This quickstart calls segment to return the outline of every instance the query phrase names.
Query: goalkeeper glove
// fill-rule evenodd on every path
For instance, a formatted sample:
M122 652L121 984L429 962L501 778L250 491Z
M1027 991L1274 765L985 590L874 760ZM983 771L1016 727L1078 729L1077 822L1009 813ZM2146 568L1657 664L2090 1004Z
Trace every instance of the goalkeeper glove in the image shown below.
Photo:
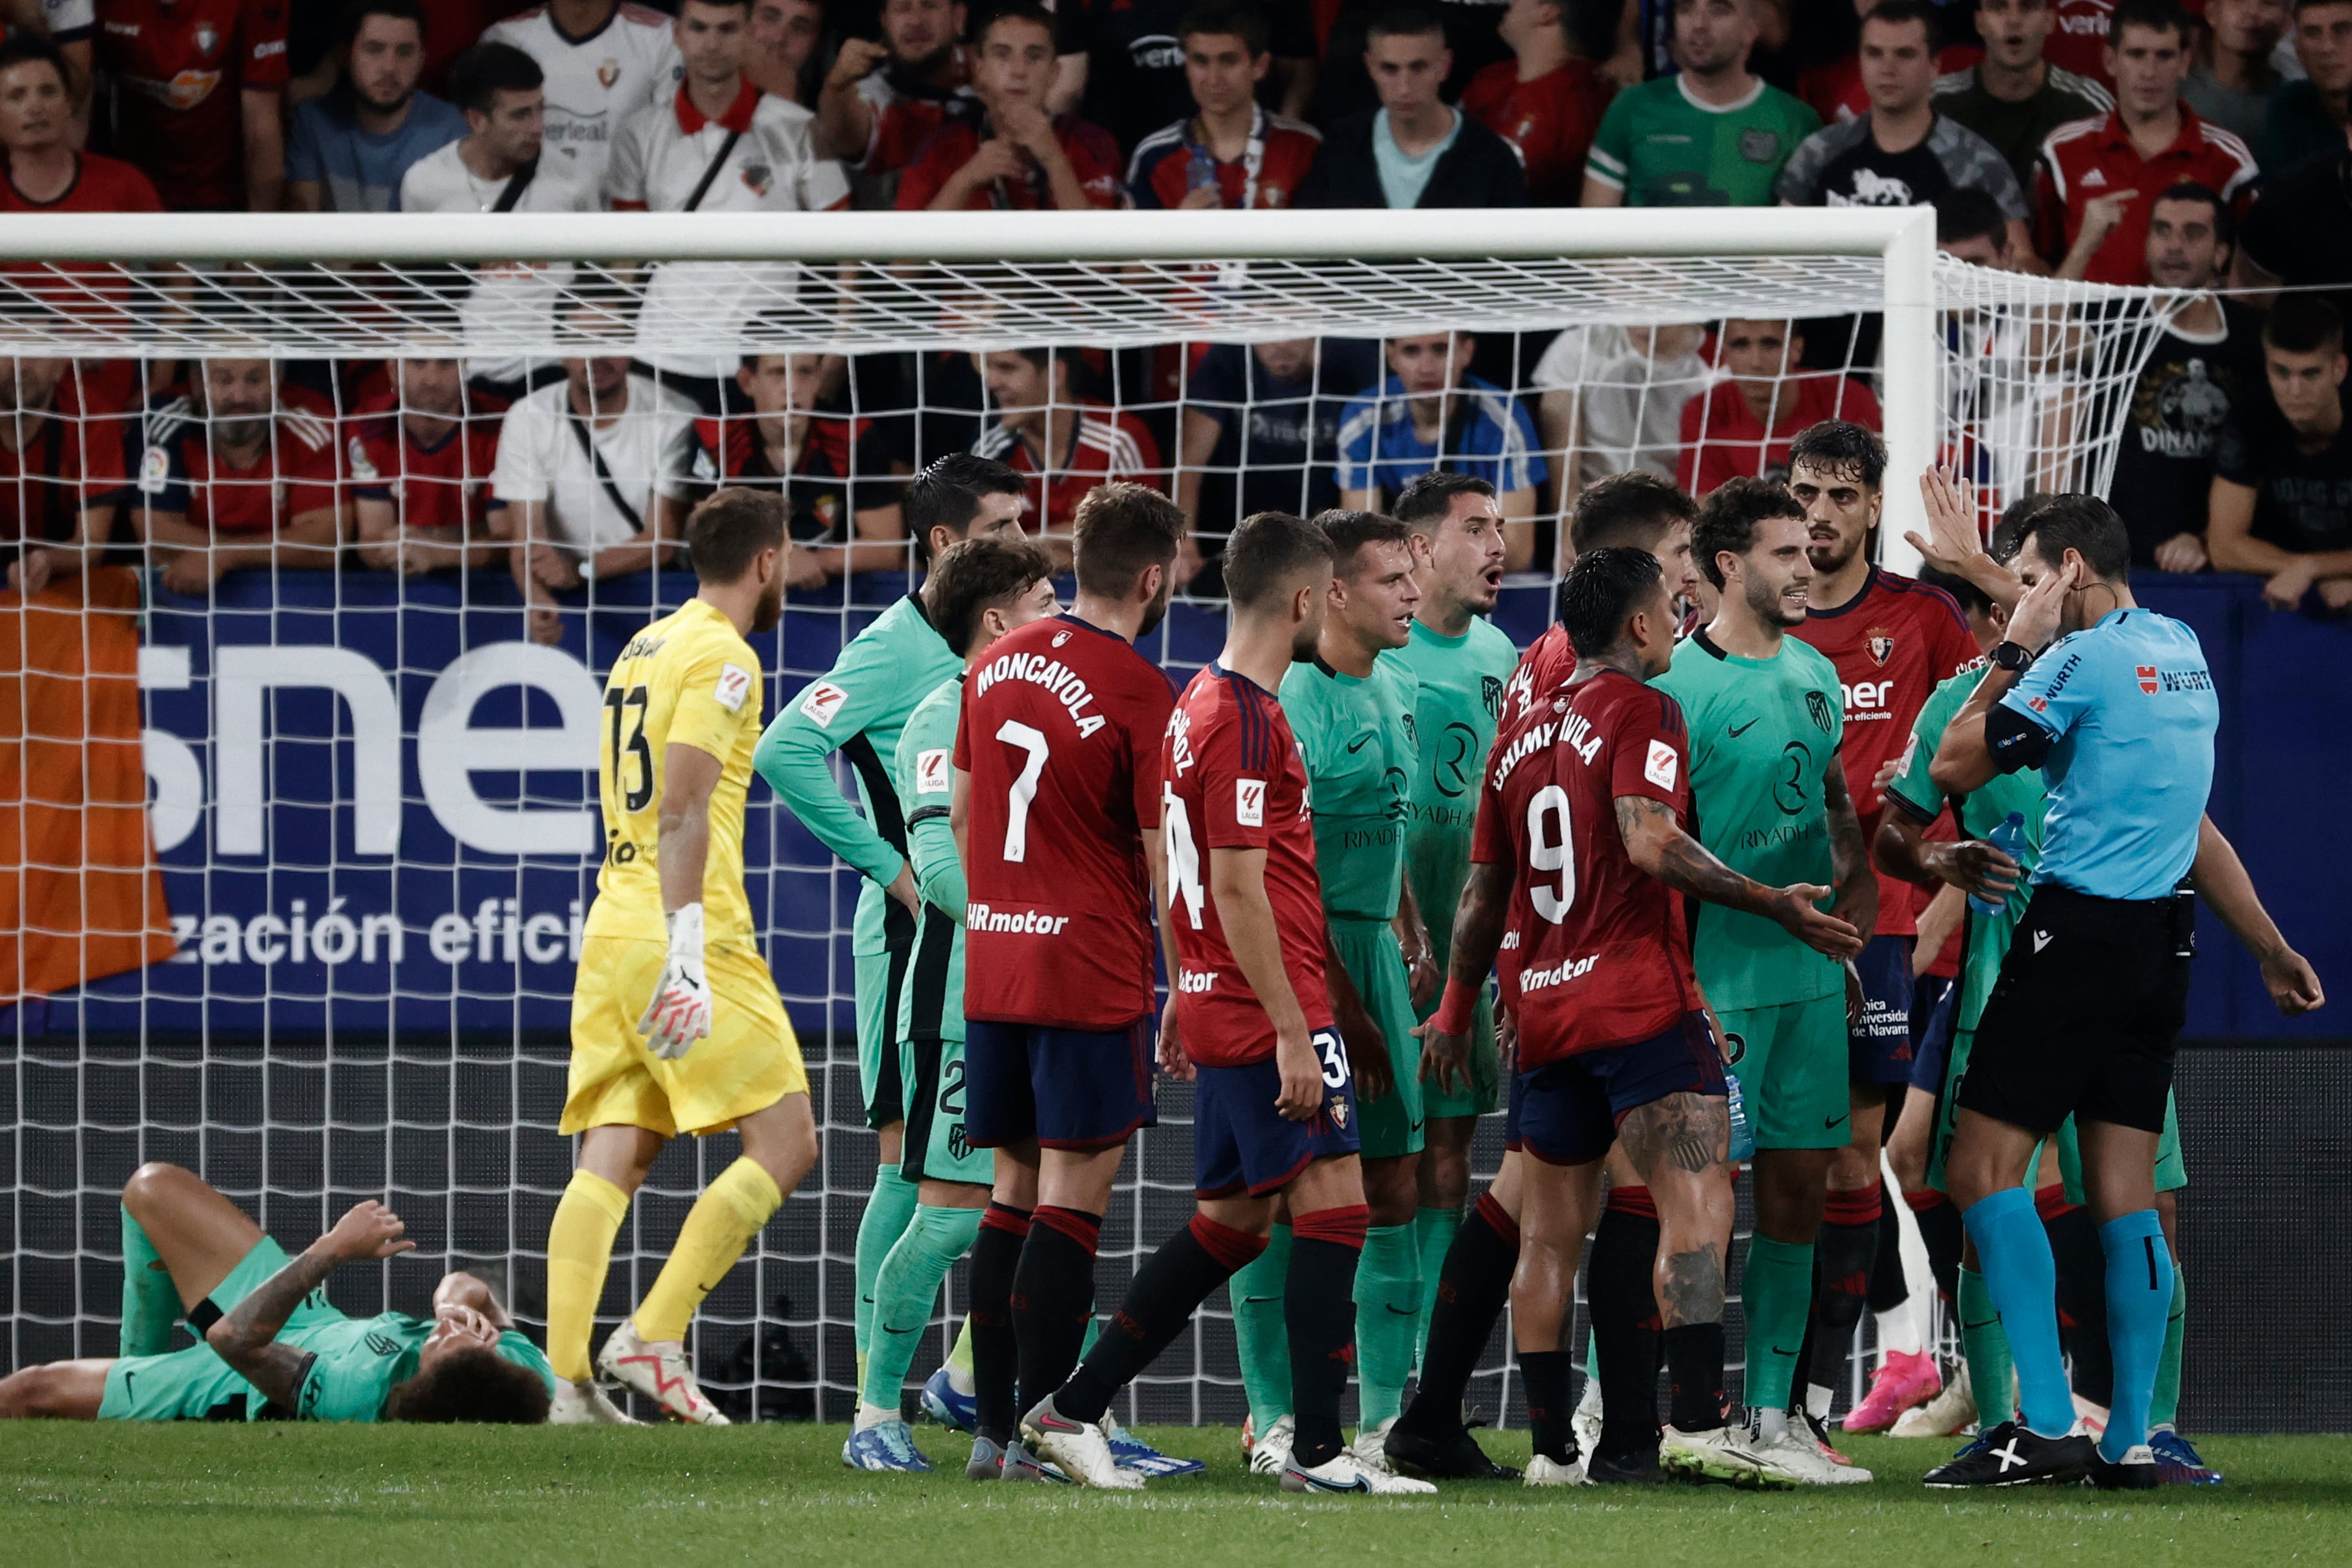
M698 901L666 915L668 935L666 963L651 1000L636 1027L647 1037L648 1050L662 1060L678 1060L710 1031L712 1004L704 971L704 909Z

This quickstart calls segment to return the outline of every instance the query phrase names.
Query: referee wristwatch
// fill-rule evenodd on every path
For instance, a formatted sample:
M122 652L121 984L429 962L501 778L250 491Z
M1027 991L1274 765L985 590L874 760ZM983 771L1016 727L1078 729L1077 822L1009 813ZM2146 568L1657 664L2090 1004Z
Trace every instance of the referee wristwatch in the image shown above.
M2004 641L1993 646L1989 654L1989 662L1996 667L2013 674L2021 673L2034 662L2036 654L2020 643L2011 641Z

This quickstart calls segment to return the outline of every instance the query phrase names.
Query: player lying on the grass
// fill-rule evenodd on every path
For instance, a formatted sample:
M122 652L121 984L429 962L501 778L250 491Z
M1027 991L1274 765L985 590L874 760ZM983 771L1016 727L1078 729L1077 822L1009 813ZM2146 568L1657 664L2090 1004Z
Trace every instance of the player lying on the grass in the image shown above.
M1429 1048L1449 1064L1462 1061L1478 984L1509 929L1518 936L1517 1129L1523 1155L1522 1249L1510 1296L1536 1448L1526 1479L1538 1486L1657 1479L1660 1464L1684 1474L1760 1486L1790 1480L1724 1426L1724 1279L1733 1217L1721 1039L1694 972L1678 894L1769 919L1812 950L1843 960L1862 948L1855 927L1817 908L1827 885L1769 886L1731 870L1686 832L1688 734L1676 699L1647 685L1674 663L1675 620L1656 559L1643 550L1607 548L1580 556L1559 592L1564 622L1579 663L1570 682L1501 729L1480 800L1471 874L1457 913L1446 999L1426 1030ZM1601 1158L1619 1139L1657 1206L1662 1237L1653 1280L1675 1403L1661 1450L1582 1457L1570 1430L1569 1354L1561 1348L1579 1255L1596 1212Z
M1143 1476L1117 1466L1101 1425L1113 1397L1182 1333L1204 1298L1265 1249L1278 1200L1287 1200L1295 1241L1285 1291L1292 1375L1293 1444L1280 1484L1289 1491L1428 1493L1430 1484L1361 1467L1343 1448L1339 1410L1351 1357L1352 1289L1366 1228L1353 1076L1323 985L1327 944L1304 766L1276 693L1291 664L1314 656L1332 584L1331 544L1314 525L1284 513L1255 513L1234 532L1223 559L1232 618L1223 652L1192 680L1168 723L1160 768L1168 892L1160 914L1179 958L1159 1045L1162 1069L1197 1081L1194 1129L1197 1213L1139 1269L1110 1326L1068 1380L1023 1416L1023 1438L1084 1485L1134 1490Z
M1435 1479L1492 1477L1501 1469L1486 1458L1462 1423L1467 1385L1507 1297L1520 1246L1521 1156L1515 1135L1508 1135L1498 1175L1463 1219L1437 1270L1417 1396L1391 1433L1385 1449L1391 1460ZM1570 535L1578 556L1609 546L1642 549L1659 560L1667 591L1680 606L1696 605L1704 583L1692 558L1694 505L1672 483L1638 470L1602 480L1580 495ZM1577 660L1565 631L1556 621L1532 645L1506 682L1502 716L1527 714L1539 695L1547 698L1571 675ZM1612 1254L1624 1258L1627 1278L1612 1297L1630 1303L1625 1315L1633 1331L1655 1313L1652 1280L1658 1228L1654 1217ZM1619 1401L1629 1421L1636 1417L1654 1435L1656 1368L1651 1350L1630 1345L1622 1363L1639 1365L1642 1395ZM1421 1070L1435 1097L1470 1091L1439 1057L1424 1052ZM1516 992L1518 953L1499 954L1498 977L1506 1007ZM1595 1302L1596 1345L1605 1373L1614 1364L1604 1331L1606 1299ZM1423 910L1450 927L1459 900L1460 879L1444 911ZM1624 1229L1627 1217L1612 1207L1599 1230ZM1465 821L1462 876L1466 878L1470 823ZM1482 773L1492 744L1479 750L1475 764ZM1605 1254L1597 1235L1594 1270Z
M593 1379L588 1352L614 1242L631 1199L671 1136L736 1131L743 1150L697 1197L651 1290L605 1341L596 1366L677 1419L724 1426L727 1421L697 1385L683 1343L692 1315L813 1165L818 1143L801 1051L760 948L743 882L742 825L762 706L761 661L745 639L779 624L790 547L782 502L775 493L730 486L698 504L686 526L698 591L679 611L654 622L624 647L608 677L598 785L608 842L576 974L562 1134L581 1134L577 1166L551 1222L548 1241L548 1342L560 1385L551 1418L559 1424L629 1424Z
M346 1262L382 1260L415 1249L397 1215L373 1200L356 1205L325 1235L292 1260L236 1205L191 1172L154 1162L134 1172L121 1195L124 1270L120 1356L26 1366L0 1382L0 1416L132 1421L294 1419L346 1422L401 1421L535 1424L546 1421L554 1377L540 1351L517 1330L487 1283L470 1274L452 1270L436 1287L430 1318L392 1312L353 1319L326 1302L323 1285ZM183 1315L202 1343L170 1352L173 1327Z
M906 1129L898 1173L919 1189L915 1215L881 1262L874 1282L874 1328L845 1462L868 1470L930 1470L901 1414L902 1386L946 1274L973 1243L994 1180L992 1151L971 1145L965 1121L966 1093L964 993L966 885L951 827L952 753L966 679L1002 636L1056 612L1050 559L1025 538L961 540L937 557L922 591L930 622L965 664L918 703L900 736L894 763L912 872L924 905L898 1013Z

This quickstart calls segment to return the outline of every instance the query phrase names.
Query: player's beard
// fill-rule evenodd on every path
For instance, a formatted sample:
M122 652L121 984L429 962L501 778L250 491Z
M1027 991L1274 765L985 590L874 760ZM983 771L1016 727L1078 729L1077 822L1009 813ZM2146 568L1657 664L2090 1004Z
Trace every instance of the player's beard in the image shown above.
M1809 541L1807 552L1809 561L1817 575L1833 574L1843 570L1866 542L1866 537L1847 542L1843 540L1816 542Z
M1804 624L1804 610L1792 610L1782 597L1783 588L1769 585L1759 576L1749 578L1745 596L1748 606L1762 622L1785 628Z
M1306 663L1318 657L1321 627L1319 622L1302 624L1294 633L1291 656L1293 663Z
M1138 639L1149 635L1160 627L1166 615L1172 590L1172 580L1163 572L1162 581L1153 601L1147 608L1137 632Z
M783 608L784 580L781 571L769 584L756 609L751 630L751 634L761 634L773 631L780 622Z

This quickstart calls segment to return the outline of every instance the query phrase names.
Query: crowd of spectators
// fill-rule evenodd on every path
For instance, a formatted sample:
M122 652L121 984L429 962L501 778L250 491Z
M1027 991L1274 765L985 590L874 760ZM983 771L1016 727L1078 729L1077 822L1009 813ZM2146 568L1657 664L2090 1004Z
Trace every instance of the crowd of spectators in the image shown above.
M2341 297L2352 281L2352 0L551 0L518 11L510 0L0 0L0 213L218 210L436 213L1584 205L1936 205L1945 249L1987 267L2187 292L2123 407L2115 488L2144 567L2259 572L2275 601L2352 609L2352 438L2346 434ZM632 313L572 295L572 264L510 262L457 275L449 358L366 363L0 361L0 525L10 528L9 584L35 591L107 548L144 546L170 590L195 593L241 566L509 570L543 639L583 585L668 561L692 497L720 482L779 486L793 502L797 589L908 563L899 485L945 451L979 451L1033 476L1032 523L1052 540L1087 486L1109 477L1166 485L1196 527L1179 574L1213 591L1214 540L1251 509L1378 505L1441 463L1496 486L1514 570L1552 566L1555 518L1596 478L1638 466L1704 493L1734 474L1775 473L1793 431L1829 416L1876 425L1874 323L1742 319L1096 353L718 356L676 346L715 321L756 336L757 268L676 262L651 271ZM558 362L465 349L537 322L612 351Z

